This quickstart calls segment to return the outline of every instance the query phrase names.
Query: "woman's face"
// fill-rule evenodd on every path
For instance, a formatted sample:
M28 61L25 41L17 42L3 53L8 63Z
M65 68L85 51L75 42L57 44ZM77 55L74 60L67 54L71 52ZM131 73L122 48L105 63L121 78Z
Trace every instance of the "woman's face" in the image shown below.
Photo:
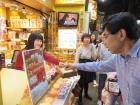
M86 44L90 44L90 37L86 37L83 39L83 43Z
M40 39L36 39L34 42L34 48L36 49L40 49L42 45L42 40Z
M95 39L95 35L93 33L91 36L91 40L94 41Z

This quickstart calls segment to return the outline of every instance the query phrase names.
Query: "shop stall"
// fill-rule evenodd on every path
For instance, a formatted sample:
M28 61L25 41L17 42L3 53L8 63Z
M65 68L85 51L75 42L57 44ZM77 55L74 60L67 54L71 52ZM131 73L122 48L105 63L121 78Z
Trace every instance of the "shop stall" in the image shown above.
M82 26L82 22L83 20L81 16L83 12L84 8L84 2L80 3L79 1L77 5L74 5L74 9L77 12L73 12L72 8L69 12L70 4L63 4L66 9L63 11L60 3L56 3L55 8L57 12L54 11L54 6L46 4L44 2L37 0L32 0L33 2L26 0L2 0L0 3L0 12L1 16L0 19L0 23L2 27L0 27L0 50L4 55L4 59L2 59L3 64L0 69L0 105L71 105L71 99L70 97L71 91L75 85L78 79L77 77L67 78L71 76L78 75L72 70L67 72L63 69L59 68L62 73L58 72L56 65L50 64L44 61L38 64L38 62L34 59L41 59L41 55L36 55L32 58L33 57L27 57L28 59L24 59L25 67L25 71L23 71L12 69L12 63L14 63L19 50L23 49L29 36L31 32L40 32L44 37L44 42L46 46L45 47L48 53L50 53L59 59L64 62L74 62L74 55L76 50L77 44L77 35ZM63 26L58 23L59 18L65 14L68 12L72 16L74 16L76 20L74 24L69 26L68 24ZM75 4L72 1L71 5ZM48 0L49 4L51 0ZM66 6L69 5L69 8ZM59 17L59 13L61 16ZM80 0L83 1L85 0Z
M74 75L67 75L60 73L58 69L63 69L55 66L57 65L54 65L44 61L43 59L42 52L39 50L35 50L28 50L23 53L24 65L24 67L25 71L22 71L13 69L9 69L5 68L1 69L0 74L1 85L0 89L2 98L2 104L0 105L70 105L72 102L70 95L73 88L77 82L79 78L75 77L67 78L67 77L72 76ZM62 77L66 77L66 78L62 78Z
M16 0L4 0L0 1L0 15L1 13L0 23L2 27L0 27L2 31L0 34L0 50L5 53L5 58L8 59L12 59L13 54L15 50L19 50L23 49L28 38L31 32L40 32L44 37L44 41L45 45L44 48L50 53L55 56L59 59L63 61L67 61L68 60L73 63L74 58L75 48L60 48L59 45L60 40L58 39L59 37L59 31L58 31L60 28L58 23L59 17L58 11L59 11L63 12L59 6L60 5L55 5L55 10L51 0L50 0L46 3L36 0L33 2L26 0L20 0L22 1ZM69 27L66 28L69 29L76 29L77 31L75 38L77 35L82 28L82 23L81 14L83 13L77 12L75 13L80 15L76 18L77 23L75 28ZM82 1L82 5L77 4L80 6L75 5L74 8L78 10L75 11L78 11L84 7L84 5ZM66 5L65 7L65 11L69 10L69 8L66 8ZM65 53L63 57L61 53ZM8 60L7 61L8 63L12 63ZM29 1L26 4L25 1ZM73 11L72 9L68 12ZM44 9L45 7L46 5L46 9ZM74 3L70 4L73 5ZM64 27L62 28L61 26L62 30Z
M18 71L14 69L7 69L5 68L0 71L0 74L1 81L0 90L1 95L0 99L1 105L70 105L70 103L72 103L71 99L69 98L71 93L71 91L76 81L76 79L74 78L69 78L71 79L65 78L65 79L58 75L48 82L48 84L45 88L45 91L43 95L41 97L40 95L41 89L39 93L36 93L39 98L34 104L33 104L31 95L27 87L28 87L28 82L26 72L22 71ZM51 77L46 77L47 79ZM40 86L39 88L41 88Z
M25 46L25 44L31 32L39 32L44 36L43 26L44 28L43 20L44 22L43 17L40 12L40 11L37 10L20 3L15 1L15 0L4 0L0 1L0 25L1 23L0 32L0 50L5 53L5 58L7 59L11 59L13 54L14 50L20 50L24 48Z

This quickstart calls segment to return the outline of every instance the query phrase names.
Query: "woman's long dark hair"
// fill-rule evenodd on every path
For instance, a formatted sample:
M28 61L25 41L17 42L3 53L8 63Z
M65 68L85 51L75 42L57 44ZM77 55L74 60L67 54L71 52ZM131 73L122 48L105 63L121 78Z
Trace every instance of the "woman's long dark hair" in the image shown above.
M59 24L62 25L63 25L67 17L69 17L68 13L65 13L62 19L59 20Z
M42 44L41 47L43 47L43 37L40 33L36 32L32 32L34 33L31 33L26 44L25 48L26 50L30 49L34 49L34 42L37 38L38 39L42 40Z

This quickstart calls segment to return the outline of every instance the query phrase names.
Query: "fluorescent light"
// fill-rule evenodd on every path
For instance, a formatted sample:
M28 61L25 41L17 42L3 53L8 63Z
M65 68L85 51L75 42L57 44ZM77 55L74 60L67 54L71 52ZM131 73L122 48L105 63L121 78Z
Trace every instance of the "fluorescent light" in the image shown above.
M101 2L105 2L107 0L101 0Z
M140 24L140 20L137 20L137 24Z

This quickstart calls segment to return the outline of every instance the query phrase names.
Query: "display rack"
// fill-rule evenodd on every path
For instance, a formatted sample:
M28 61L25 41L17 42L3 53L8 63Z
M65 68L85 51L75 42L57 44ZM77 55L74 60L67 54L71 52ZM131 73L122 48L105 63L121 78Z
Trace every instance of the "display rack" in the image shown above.
M50 105L71 105L70 102L70 95L73 88L77 82L78 79L72 78L66 78L62 80L66 81L64 80L68 81L67 80L71 81L71 83L69 88L66 92L66 93L63 98L61 98L58 96L58 92L59 90L65 82L61 85L56 94L56 97L53 98L53 101L49 99L51 99L51 97L49 95L51 91L50 89L44 97L42 97L42 98L38 104L36 105L47 105L45 104ZM53 87L50 88L53 90ZM54 84L55 86L55 83Z
M30 95L24 95L24 100L26 97L30 97L32 100L32 104L35 105L41 105L43 101L43 103L48 103L45 101L49 101L49 97L51 100L50 105L53 105L54 101L55 103L57 98L58 100L61 96L61 103L59 104L65 104L66 98L67 100L68 94L69 94L73 84L73 80L68 80L58 79L60 78L59 74L55 65L50 63L46 61L44 66L43 56L42 51L41 51L37 49L33 49L31 50L27 50L22 53L23 56L24 68L26 72L28 80L29 94ZM23 105L26 103L22 102L24 103ZM55 87L54 85L55 83ZM58 101L60 101L59 99Z
M0 47L4 48L2 49L4 50L0 50L5 53L6 60L7 59L11 59L11 58L13 54L14 50L20 50L24 48L25 47L25 43L26 43L31 32L37 32L35 31L40 32L44 37L43 29L41 28L20 28L6 27L7 31L7 33L3 34L3 38L0 42Z
M64 99L60 99L58 98L54 101L52 105L67 105L69 96L75 82L75 80L71 79L70 80L72 81L71 85L66 94Z

